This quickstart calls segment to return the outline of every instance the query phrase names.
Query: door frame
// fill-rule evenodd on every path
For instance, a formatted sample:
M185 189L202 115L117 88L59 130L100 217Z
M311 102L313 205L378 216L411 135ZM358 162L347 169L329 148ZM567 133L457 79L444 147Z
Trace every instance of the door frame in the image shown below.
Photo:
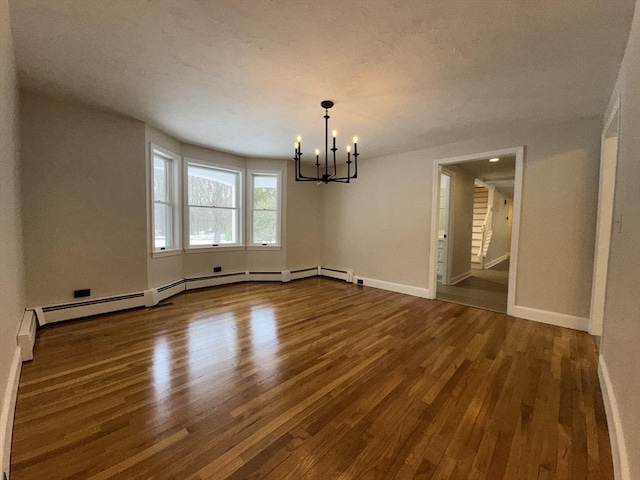
M513 316L516 295L519 237L523 178L524 146L518 146L509 148L435 160L433 165L432 186L431 238L428 285L429 293L429 298L435 298L437 286L437 255L438 223L440 192L440 170L443 166L505 156L515 156L515 166L512 231L507 306L507 313Z
M594 255L590 314L589 321L589 333L598 336L602 336L610 248L611 234L612 234L616 175L619 152L620 120L620 96L618 96L605 123L601 136L601 145L597 215L596 226L596 237ZM606 140L614 137L618 139L616 148L615 155L606 155ZM610 175L604 175L607 170ZM612 129L615 135L611 135Z
M448 202L447 210L446 241L446 249L445 253L446 257L445 264L445 270L442 277L442 285L449 285L451 280L452 254L452 249L450 248L453 237L452 225L454 193L454 173L444 168L439 168L439 189L441 186L441 175L446 175L449 177ZM436 260L436 282L437 280L437 258ZM438 216L440 212L439 205L438 207ZM439 229L439 217L438 220L438 231Z

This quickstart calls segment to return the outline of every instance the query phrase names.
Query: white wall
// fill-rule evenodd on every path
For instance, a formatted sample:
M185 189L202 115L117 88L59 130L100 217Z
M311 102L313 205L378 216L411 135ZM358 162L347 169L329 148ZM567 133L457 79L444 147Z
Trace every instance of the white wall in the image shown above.
M11 387L13 379L10 373L16 350L17 333L25 306L24 278L19 179L18 96L16 71L7 0L0 0L0 186L0 350L0 415L9 413L8 422L11 422L10 403L5 403L5 396ZM0 423L0 468L7 472L9 459L4 457L6 445L4 428L10 426Z
M74 289L91 288L92 297L97 297L141 291L147 287L147 242L145 184L144 124L136 120L31 93L23 93L20 104L23 223L28 306L36 306L72 301Z
M321 251L322 265L335 268L352 269L360 276L421 287L427 286L430 218L431 214L431 162L425 162L421 153L412 152L374 159L368 158L363 153L364 160L359 161L359 178L348 184L330 184L322 186L323 221Z
M621 100L619 145L614 206L614 222L622 218L621 229L614 223L611 241L605 307L604 326L601 344L601 355L609 375L621 422L628 460L630 479L640 478L640 409L638 405L640 397L640 211L640 1L637 1L630 37L616 86L612 95L609 110L603 118L607 118L619 95Z
M587 318L589 314L594 243L598 177L600 117L532 130L520 129L516 126L511 130L489 137L378 158L368 157L363 143L360 179L348 185L331 185L323 191L324 224L322 242L322 264L352 268L357 275L424 288L428 288L433 160L526 145L525 152L519 260L516 297L516 305Z
M311 267L320 265L320 247L323 211L322 206L322 199L323 185L317 185L312 182L295 182L295 175L294 162L290 160L287 164L287 211L286 218L287 231L286 240L287 244L286 255L286 269L292 270Z

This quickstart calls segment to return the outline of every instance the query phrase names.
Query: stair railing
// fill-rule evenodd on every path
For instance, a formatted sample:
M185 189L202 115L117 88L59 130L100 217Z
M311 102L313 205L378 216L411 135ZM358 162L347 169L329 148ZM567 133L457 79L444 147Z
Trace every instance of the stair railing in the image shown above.
M481 229L481 238L480 247L478 253L480 268L484 270L484 265L485 259L489 246L490 241L492 236L492 220L493 212L492 205L488 204L487 208L487 212L483 223Z

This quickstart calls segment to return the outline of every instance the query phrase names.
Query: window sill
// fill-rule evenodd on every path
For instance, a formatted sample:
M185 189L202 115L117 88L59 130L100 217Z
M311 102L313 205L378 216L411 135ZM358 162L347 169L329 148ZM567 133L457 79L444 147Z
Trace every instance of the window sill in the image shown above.
M151 255L153 259L154 258L159 258L171 256L179 255L183 253L183 249L171 249L173 250L153 251Z
M246 247L247 250L281 250L281 245L251 245Z
M241 251L245 250L245 246L234 245L232 246L203 247L197 248L189 248L185 249L185 253L189 254L200 253L207 253L225 251Z

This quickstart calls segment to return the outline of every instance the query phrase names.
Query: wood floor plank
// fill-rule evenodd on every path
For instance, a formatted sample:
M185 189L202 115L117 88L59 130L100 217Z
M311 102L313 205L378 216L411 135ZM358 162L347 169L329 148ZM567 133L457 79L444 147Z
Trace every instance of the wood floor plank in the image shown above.
M194 479L438 479L497 480L501 479L612 480L613 471L605 413L597 376L597 347L592 337L584 333L512 318L504 314L433 300L428 300L322 278L313 278L289 283L248 283L187 292L169 299L162 308L138 309L48 326L38 331L34 360L23 367L19 388L12 451L12 479Z

